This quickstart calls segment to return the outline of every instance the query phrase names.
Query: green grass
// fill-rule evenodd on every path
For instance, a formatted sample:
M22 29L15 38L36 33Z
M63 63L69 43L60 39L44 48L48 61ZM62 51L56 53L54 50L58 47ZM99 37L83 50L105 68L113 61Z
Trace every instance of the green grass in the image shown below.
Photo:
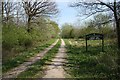
M31 65L30 66L27 70L18 75L18 78L31 78L38 77L42 77L43 73L43 68L46 64L46 62L51 61L51 60L56 54L57 53L60 46L61 41L59 40L57 44L49 51L48 51L46 55L45 53L45 56L41 59L35 63ZM37 75L37 73L38 73L38 74Z
M86 52L85 41L81 40L76 44L75 45L75 40L72 40L73 45L70 45L68 42L68 40L65 40L67 51L67 57L68 63L66 65L66 69L67 73L71 75L74 78L109 78L116 79L117 76L118 78L117 69L117 62L116 64L117 58L117 53L119 52L116 47L116 46L108 44L108 41L105 41L105 48L104 46L105 52L102 52L101 50L101 46L97 43L101 42L97 40L95 41L89 41L87 42L91 45L89 45L89 50L90 51Z
M31 57L36 55L37 54L41 51L50 46L55 40L56 39L51 39L53 40L50 40L47 42L35 48L28 51L24 51L26 52L21 53L15 57L14 57L11 59L9 59L3 62L2 65L2 69L3 73L4 73L13 68L18 66L27 60Z

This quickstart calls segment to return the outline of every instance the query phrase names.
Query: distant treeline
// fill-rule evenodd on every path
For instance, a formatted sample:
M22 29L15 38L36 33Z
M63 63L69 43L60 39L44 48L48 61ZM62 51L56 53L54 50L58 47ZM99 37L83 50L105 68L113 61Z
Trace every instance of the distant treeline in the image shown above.
M84 24L77 26L69 24L67 24L67 23L62 26L62 31L61 36L64 38L84 38L86 34L95 33L99 33L104 34L105 38L116 38L116 31L113 24L114 24L114 22L110 23L104 23L106 24L102 23L100 23L104 21L104 22L108 20L109 18L110 17L104 14L99 14L95 16L94 17L94 18L85 22Z

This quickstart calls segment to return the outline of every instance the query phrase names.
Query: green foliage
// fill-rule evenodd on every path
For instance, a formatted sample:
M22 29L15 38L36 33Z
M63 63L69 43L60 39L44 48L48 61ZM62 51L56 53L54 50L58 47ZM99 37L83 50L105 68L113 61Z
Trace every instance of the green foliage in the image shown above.
M13 56L13 57L21 52L28 50L31 48L33 48L39 45L38 44L38 43L42 43L41 44L53 38L56 38L58 36L59 30L57 23L50 20L48 22L47 19L43 18L38 18L39 21L40 19L40 23L36 24L36 23L31 24L31 31L29 34L27 31L25 27L26 26L15 25L14 23L4 24L2 28L2 35L3 37L2 42L2 46L3 52L2 50L3 55L3 59L5 59L6 57L6 59ZM51 25L50 23L51 21Z
M72 38L73 37L72 32L73 34L73 29L72 25L66 23L66 25L65 23L62 27L62 31L61 36L64 38Z
M60 33L60 30L57 23L53 21L49 21L49 24L51 24L51 27L53 27L51 28L52 31L51 31L52 32L52 37L58 37L58 33ZM55 30L53 31L53 30ZM53 29L52 29L53 28Z
M21 47L26 48L24 49L23 49L24 50L28 48L32 46L32 39L30 34L28 34L26 30L22 27L18 27L15 25L11 25L7 26L9 25L4 25L2 28L2 46L3 52L2 50L3 56L3 60L5 58L9 58L6 56L8 56L14 53L15 51L16 55L19 51L23 50L21 49Z
M49 38L54 38L58 37L58 32L59 34L60 30L57 23L53 21L51 21L51 20L47 18L48 19L42 18L38 18L37 21L38 21L37 25L35 24L32 25L35 31L31 31L36 34L37 33L38 34L39 33L41 34L37 35L42 38L40 39L46 39L47 40ZM36 32L36 30L37 30L37 31ZM41 31L42 32L40 32L40 31Z

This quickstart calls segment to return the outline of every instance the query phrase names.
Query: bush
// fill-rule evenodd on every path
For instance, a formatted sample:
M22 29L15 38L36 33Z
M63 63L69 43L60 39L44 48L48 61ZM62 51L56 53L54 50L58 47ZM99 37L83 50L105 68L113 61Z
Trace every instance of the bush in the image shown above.
M24 34L23 32L22 35L25 35L23 36L20 35L22 34L19 34L18 41L20 46L22 46L27 47L32 46L32 40L33 40L31 36L27 33Z
M32 39L30 38L28 38L24 40L24 45L26 48L30 46L32 46Z
M26 51L37 46L41 46L37 44L39 43L39 44L41 43L42 44L46 42L51 39L52 32L54 32L54 30L50 30L52 31L48 30L52 27L48 28L45 25L44 29L42 26L36 25L31 24L33 25L31 25L32 29L30 33L28 33L25 27L26 26L17 26L14 24L10 24L10 23L8 24L4 24L2 28L2 47L3 59L5 56L6 60L8 57L12 57L16 56L20 53L24 51Z
M2 47L3 51L2 49L3 57L4 58L9 58L7 57L13 56L20 52L21 51L27 50L25 49L32 46L32 41L33 41L31 36L26 30L24 27L20 27L19 25L19 27L15 25L8 25L10 26L4 25L2 28Z
M16 28L13 29L9 27L5 26L4 26L2 30L2 48L5 49L10 50L14 47L16 46L14 45L18 45L18 39L17 35L15 31L16 31Z

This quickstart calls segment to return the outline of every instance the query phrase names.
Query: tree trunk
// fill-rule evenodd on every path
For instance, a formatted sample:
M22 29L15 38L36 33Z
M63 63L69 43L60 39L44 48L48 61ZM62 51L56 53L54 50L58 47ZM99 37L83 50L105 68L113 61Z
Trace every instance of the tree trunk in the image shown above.
M30 25L31 17L28 17L27 29L28 34L30 31Z
M116 0L114 0L114 16L116 24L117 34L117 39L118 45L118 49L120 49L120 24L117 13L116 4Z
M120 23L118 18L116 14L114 14L115 18L116 26L117 31L116 29L117 33L117 40L118 48L120 51ZM118 55L117 64L118 64L117 73L119 73L118 76L119 79L120 75L119 77L120 71L120 55L118 51Z
M4 2L2 2L2 22L3 24L4 12Z
M114 16L116 24L117 34L117 36L118 48L120 51L120 23L118 18L117 11L116 6L117 8L116 4L116 0L114 0ZM118 80L120 78L119 73L120 75L120 54L118 52L118 57L117 62L118 66L117 70L118 76Z
M17 5L17 12L16 12L17 13L17 26L19 21L19 9ZM18 5L18 4L17 4Z
M120 50L120 24L119 20L117 21L116 22L117 34L118 47Z

